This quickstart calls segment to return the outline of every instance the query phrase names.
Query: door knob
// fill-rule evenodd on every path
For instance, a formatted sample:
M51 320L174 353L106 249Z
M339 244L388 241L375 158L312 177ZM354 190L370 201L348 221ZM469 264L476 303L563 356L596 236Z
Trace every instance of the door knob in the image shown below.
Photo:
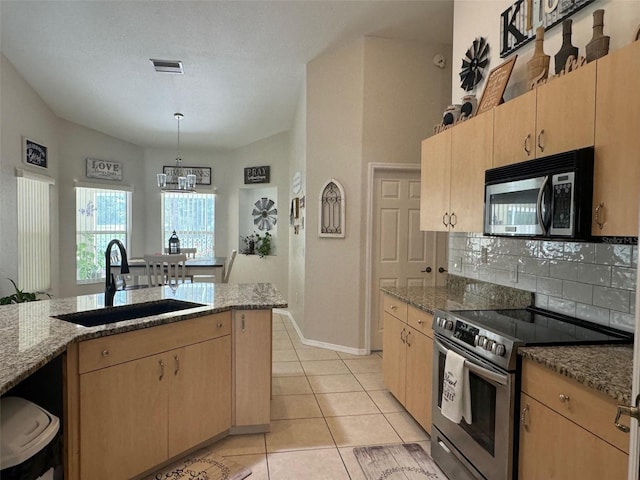
M425 269L420 272L427 273L431 273L432 269L430 266L427 266L426 269Z
M445 268L441 267L439 267L438 270L439 273L444 273L448 271Z

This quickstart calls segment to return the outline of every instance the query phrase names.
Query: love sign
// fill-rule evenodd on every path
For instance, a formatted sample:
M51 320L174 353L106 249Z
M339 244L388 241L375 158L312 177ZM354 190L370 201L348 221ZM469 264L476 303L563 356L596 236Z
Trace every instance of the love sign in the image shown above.
M122 166L120 162L111 161L88 158L86 158L86 176L89 178L96 178L110 180L115 180L122 181Z

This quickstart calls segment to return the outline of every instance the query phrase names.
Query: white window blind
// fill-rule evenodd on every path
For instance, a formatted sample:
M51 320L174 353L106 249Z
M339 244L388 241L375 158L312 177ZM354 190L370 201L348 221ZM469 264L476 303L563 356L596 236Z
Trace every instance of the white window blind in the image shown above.
M106 266L105 257L106 245L113 239L119 239L128 249L131 196L129 191L98 188L80 187L76 186L76 279L78 283L95 283L104 279ZM112 258L116 263L120 261L117 249L113 249Z
M17 183L18 237L18 284L20 288L30 292L51 289L51 262L50 215L49 186L51 182L18 176Z
M215 194L185 193L168 193L163 193L163 246L167 248L169 238L175 229L180 241L180 246L196 248L196 257L205 258L214 258L215 210Z

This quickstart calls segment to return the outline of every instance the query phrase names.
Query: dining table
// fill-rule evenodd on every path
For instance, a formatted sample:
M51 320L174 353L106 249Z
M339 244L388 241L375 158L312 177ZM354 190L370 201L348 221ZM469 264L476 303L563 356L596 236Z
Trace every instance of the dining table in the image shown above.
M224 270L226 261L226 257L214 257L210 258L203 258L187 259L185 263L185 277L210 276L215 276L215 282L221 282L224 274ZM146 264L144 258L134 258L128 258L129 274L124 275L127 285L135 287L146 285ZM121 275L119 262L111 265L111 273L115 275ZM140 276L144 279L145 283L140 283Z

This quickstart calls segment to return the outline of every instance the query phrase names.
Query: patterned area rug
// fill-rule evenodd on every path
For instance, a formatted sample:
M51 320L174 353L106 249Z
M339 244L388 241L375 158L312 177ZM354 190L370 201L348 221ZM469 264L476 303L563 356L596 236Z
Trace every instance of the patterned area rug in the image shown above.
M438 480L447 480L446 476L442 473L431 458L420 445L413 443L409 444L402 444L354 448L354 453L364 473L367 480L419 480L423 479Z
M210 448L206 448L198 451L186 458L181 459L153 474L144 478L146 480L241 480L247 477L252 473L250 469L231 461L210 452Z

